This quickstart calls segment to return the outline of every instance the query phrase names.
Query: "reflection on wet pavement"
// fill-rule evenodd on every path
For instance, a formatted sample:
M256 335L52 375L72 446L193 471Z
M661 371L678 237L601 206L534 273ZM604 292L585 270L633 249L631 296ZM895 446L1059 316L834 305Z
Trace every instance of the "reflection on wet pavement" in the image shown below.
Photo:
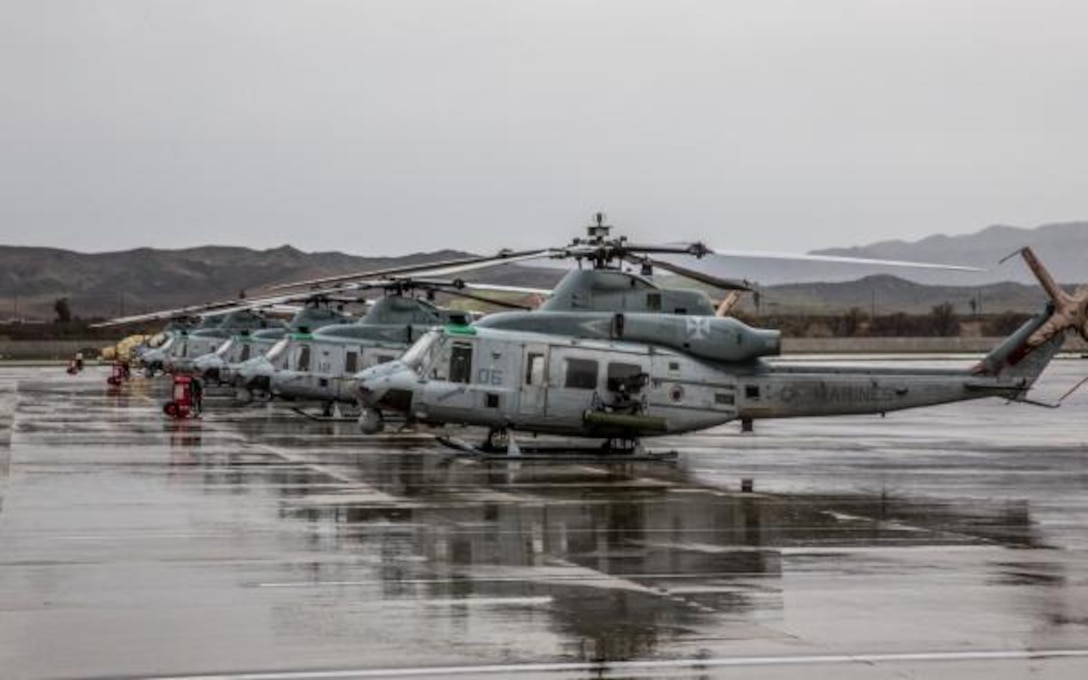
M265 672L269 678L319 669L446 675L518 673L528 677L705 677L706 669L744 664L746 676L784 674L801 661L832 675L977 672L1019 678L1027 667L1080 677L1088 666L1088 426L1081 395L1056 412L983 401L874 418L760 422L753 436L732 427L664 442L682 453L678 464L484 463L452 458L423 433L364 437L350 424L306 421L275 405L236 407L213 394L204 420L171 423L160 414L165 385L140 380L110 391L97 370L72 379L58 369L4 368L0 375L0 666L24 678L143 676ZM1049 371L1041 389L1059 394L1083 374L1085 363L1066 360ZM1056 650L1065 656L1032 659L1024 650ZM739 493L741 478L753 479L757 493Z

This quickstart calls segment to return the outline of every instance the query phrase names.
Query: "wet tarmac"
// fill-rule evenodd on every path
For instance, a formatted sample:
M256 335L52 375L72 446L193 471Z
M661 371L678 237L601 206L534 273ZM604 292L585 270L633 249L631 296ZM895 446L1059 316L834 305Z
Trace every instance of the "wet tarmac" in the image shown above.
M1088 678L1088 394L1077 393L1059 410L983 401L874 417L758 422L754 435L731 427L656 443L680 452L677 464L485 463L452 458L425 435L365 437L350 424L310 422L278 406L233 407L214 396L202 421L167 422L160 410L165 384L139 380L110 391L103 368L69 378L61 368L0 367L0 678L146 677L293 680L305 678L684 678L731 677L940 678ZM1088 372L1088 361L1064 360L1048 369L1036 398L1056 398ZM755 493L740 493L741 479L753 479Z

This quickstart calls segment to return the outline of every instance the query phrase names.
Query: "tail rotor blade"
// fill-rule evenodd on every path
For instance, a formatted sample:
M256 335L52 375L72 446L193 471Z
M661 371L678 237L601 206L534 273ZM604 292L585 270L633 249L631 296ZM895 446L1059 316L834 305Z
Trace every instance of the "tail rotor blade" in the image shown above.
M737 290L732 290L726 295L718 305L715 311L715 315L718 317L726 317L731 309L736 305L740 298L741 292Z

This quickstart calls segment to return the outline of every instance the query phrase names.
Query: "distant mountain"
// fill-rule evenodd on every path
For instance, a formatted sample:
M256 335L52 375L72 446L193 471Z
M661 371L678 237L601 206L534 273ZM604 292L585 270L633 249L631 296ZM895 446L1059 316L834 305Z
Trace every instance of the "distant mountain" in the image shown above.
M334 252L306 253L289 246L266 250L213 246L176 250L141 248L128 251L88 254L57 249L0 246L0 320L15 316L52 320L54 300L68 296L73 314L85 318L132 313L193 304L232 297L244 290L251 292L273 284L344 273L464 257L467 253L449 250L410 254L402 257L363 257ZM464 277L502 283L550 287L563 272L505 265Z
M968 272L778 260L772 259L716 258L715 262L701 261L696 268L727 276L752 280L766 286L807 281L849 281L872 275L886 274L921 283L961 286L974 286L1002 281L1035 282L1018 256L998 266L999 260L1025 246L1031 246L1061 282L1088 282L1088 222L1073 222L1028 229L1004 226L993 226L972 234L957 236L934 235L915 242L887 241L861 246L815 250L813 254L973 266L986 270L982 272ZM780 248L788 252L788 245Z
M971 265L989 269L985 274L935 275L921 271L903 275L915 281L928 282L937 281L970 285L1000 281L1035 282L1019 257L997 266L999 260L1025 246L1031 246L1059 282L1088 282L1088 222L1071 222L1045 225L1032 229L1004 226L992 226L972 234L957 236L935 235L913 242L895 240L848 248L836 248L814 251L818 254Z
M786 284L761 288L759 312L767 314L819 313L838 314L855 307L869 313L875 311L878 316L896 312L922 314L929 313L936 305L951 303L957 314L1016 312L1035 312L1041 309L1046 297L1037 285L1006 282L976 286L959 286L925 285L886 275L877 275L850 282ZM755 309L753 296L744 296L741 308L750 311Z
M983 273L940 272L780 261L732 259L712 263L709 257L691 265L730 277L751 279L763 286L763 304L779 306L776 311L870 309L874 304L880 314L890 311L927 312L935 305L950 301L962 314L968 312L971 298L982 301L982 311L1032 310L1042 301L1036 285L1019 257L995 268L997 260L1026 245L1032 246L1061 283L1088 281L1088 222L1046 225L1032 230L998 225L964 236L935 235L915 242L887 241L865 246L820 250L817 254L969 265L987 268ZM181 306L232 297L244 290L252 293L271 284L414 263L463 257L469 254L450 250L416 253L400 257L364 257L335 252L306 253L289 246L266 250L214 246L177 250L143 248L120 252L86 254L56 249L0 246L0 320L13 316L53 319L53 301L68 296L73 314L84 318L108 316ZM549 288L565 273L560 267L504 265L464 276L468 279ZM1009 280L1027 285L990 285Z

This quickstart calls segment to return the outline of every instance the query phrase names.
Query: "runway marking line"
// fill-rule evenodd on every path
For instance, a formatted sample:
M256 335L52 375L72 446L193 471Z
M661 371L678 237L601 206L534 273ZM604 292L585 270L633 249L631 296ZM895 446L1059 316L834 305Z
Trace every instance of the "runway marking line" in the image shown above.
M171 676L146 676L146 680L349 680L355 678L371 678L453 676L479 674L546 673L590 673L680 669L702 670L711 668L810 665L872 664L916 662L1011 661L1028 661L1065 658L1088 658L1088 649L1059 649L1055 650L984 650L977 651L787 656L731 657L603 662L571 662L387 668L210 674Z

